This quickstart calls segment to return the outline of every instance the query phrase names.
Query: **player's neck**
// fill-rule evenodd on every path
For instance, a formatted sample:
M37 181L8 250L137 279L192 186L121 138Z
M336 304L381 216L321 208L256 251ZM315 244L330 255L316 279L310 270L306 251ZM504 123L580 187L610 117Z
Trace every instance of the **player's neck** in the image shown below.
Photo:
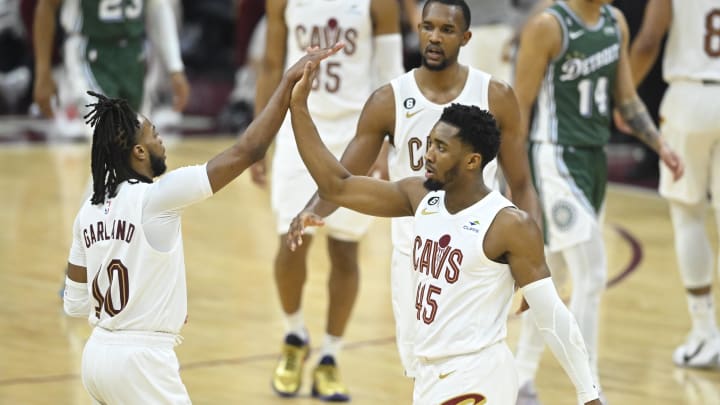
M445 207L449 213L454 214L473 205L488 195L491 191L484 183L481 178L478 181L470 183L458 184L448 184L444 189L445 193L445 197L444 201Z
M432 70L422 66L416 70L415 78L418 86L427 99L436 103L443 104L453 100L464 88L468 73L467 67L454 62L443 70Z
M152 169L149 164L149 161L146 165L142 161L131 159L130 166L136 173L146 177L148 179L152 180L154 177Z
M581 0L567 0L568 5L578 17L582 19L585 24L591 26L597 23L600 18L602 4L596 0L595 1Z

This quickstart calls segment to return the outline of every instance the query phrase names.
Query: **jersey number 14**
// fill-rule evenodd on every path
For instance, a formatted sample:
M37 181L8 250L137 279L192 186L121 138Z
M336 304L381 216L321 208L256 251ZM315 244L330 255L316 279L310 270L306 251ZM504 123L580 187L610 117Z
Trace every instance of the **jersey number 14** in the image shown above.
M593 115L593 105L597 107L598 112L603 116L607 116L608 112L608 79L603 76L599 76L595 82L589 78L584 79L578 82L579 100L579 112L583 117L588 118Z

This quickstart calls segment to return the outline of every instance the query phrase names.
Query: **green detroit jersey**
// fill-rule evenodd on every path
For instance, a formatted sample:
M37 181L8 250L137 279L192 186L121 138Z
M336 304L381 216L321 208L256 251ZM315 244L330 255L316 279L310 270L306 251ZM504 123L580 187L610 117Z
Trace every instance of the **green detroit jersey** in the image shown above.
M80 0L82 11L82 34L93 41L111 41L123 39L143 39L145 34L145 13L144 0Z
M529 138L534 142L543 142L582 147L605 146L609 139L612 113L611 96L614 89L621 47L621 34L609 6L603 6L600 19L595 26L589 27L563 2L558 2L546 10L556 17L562 28L562 49L559 56L552 61L547 68L535 106L535 117Z

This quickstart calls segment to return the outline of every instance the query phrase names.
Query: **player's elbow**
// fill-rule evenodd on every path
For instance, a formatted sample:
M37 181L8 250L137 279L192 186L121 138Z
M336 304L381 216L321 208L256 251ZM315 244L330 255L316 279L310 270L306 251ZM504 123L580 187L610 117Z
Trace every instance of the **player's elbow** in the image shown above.
M326 181L317 181L318 189L318 194L320 198L326 201L341 205L343 197L344 189L344 179L350 176L349 173L347 176L330 179Z

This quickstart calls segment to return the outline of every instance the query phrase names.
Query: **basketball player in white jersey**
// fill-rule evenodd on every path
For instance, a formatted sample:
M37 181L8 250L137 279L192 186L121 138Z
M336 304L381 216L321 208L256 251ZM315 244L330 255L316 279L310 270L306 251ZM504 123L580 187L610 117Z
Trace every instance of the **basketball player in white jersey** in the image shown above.
M355 127L364 102L374 89L402 72L402 44L399 28L398 6L395 1L379 0L266 0L267 28L264 68L259 75L255 107L262 108L281 77L283 69L309 46L344 41L346 48L322 64L310 98L310 105L324 140L337 156L341 155L353 135L345 129ZM275 278L282 309L286 319L286 329L280 357L272 379L272 387L280 396L295 396L301 387L304 363L309 351L309 337L302 311L302 293L307 271L306 260L309 244L292 253L282 241L292 220L317 188L297 153L290 123L287 119L278 133L272 167L271 199L280 241L274 263ZM317 367L313 371L312 395L325 400L344 401L349 399L349 393L338 372L337 359L347 324L357 295L359 282L358 243L371 224L371 218L348 210L341 210L327 220L328 248L330 271L328 282L329 301L326 327ZM264 161L252 167L253 180L261 186L264 182Z
M713 252L705 226L709 206L713 208L718 234L720 234L720 108L717 101L720 97L720 0L677 1L673 0L651 0L647 3L643 24L631 47L630 59L635 83L640 84L658 56L663 36L669 31L665 47L663 66L663 77L669 84L660 107L661 132L686 163L686 174L679 180L673 183L671 174L664 166L660 168L660 194L668 200L675 233L675 243L679 268L686 291L692 329L685 342L675 350L672 357L677 366L704 368L720 368L720 333L716 324L716 312L711 289L716 263L713 259Z
M154 182L165 170L165 148L152 123L132 110L125 100L108 98L92 92L99 100L94 104L88 121L94 128L91 165L93 178L93 195L82 206L74 222L73 241L69 256L64 303L65 312L72 316L87 317L94 329L84 349L82 363L82 381L95 403L129 404L190 403L188 393L180 378L178 362L173 349L181 340L179 333L187 317L186 283L182 236L180 232L181 215L183 208L208 198L225 186L264 154L283 120L288 107L292 87L307 69L316 69L321 60L340 50L342 45L330 49L312 51L289 69L264 110L235 144L204 164L174 170Z
M421 66L375 91L366 103L358 124L355 136L343 155L342 164L353 174L365 174L380 151L384 139L388 134L392 145L388 160L388 170L390 181L422 174L424 169L424 154L428 147L427 135L445 107L454 102L477 106L490 111L496 118L503 136L498 159L512 194L513 201L539 222L540 218L537 197L531 182L524 140L520 125L518 106L512 89L504 82L495 79L486 73L457 63L459 50L471 40L469 8L464 0L430 0L424 5L422 21L419 27L420 48L423 53ZM393 218L392 223L393 251L391 269L392 297L398 349L406 375L413 377L412 364L412 314L413 309L400 304L414 297L415 291L407 286L413 285L414 273L408 270L412 254L412 218ZM321 224L318 218L328 215L336 206L313 197L302 213L297 216L289 233L291 239L298 237L306 226ZM497 161L490 161L484 173L486 184L494 188Z
M507 318L516 284L521 288L549 345L575 385L579 403L599 404L598 393L592 380L587 353L578 327L569 311L558 297L544 260L542 234L536 222L499 193L484 185L482 170L496 156L500 143L500 134L492 114L475 106L454 104L443 109L439 120L429 134L429 147L424 156L424 177L414 176L391 182L364 176L353 176L321 142L307 106L307 97L312 79L309 67L294 89L291 101L291 118L300 154L318 185L320 195L326 200L370 215L388 217L415 217L409 271L416 274L415 294L400 305L413 309L409 314L415 328L413 354L416 358L413 403L418 404L513 404L517 395L517 376L512 355L505 341Z

